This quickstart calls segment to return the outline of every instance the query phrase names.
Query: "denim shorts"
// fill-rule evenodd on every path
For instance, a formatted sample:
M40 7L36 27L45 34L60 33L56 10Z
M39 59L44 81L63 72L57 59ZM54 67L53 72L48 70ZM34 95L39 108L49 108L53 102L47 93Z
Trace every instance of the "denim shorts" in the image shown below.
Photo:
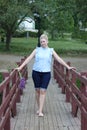
M40 90L40 88L43 89L47 89L49 82L51 78L51 72L38 72L33 70L32 73L32 78L34 83L35 89L39 88Z

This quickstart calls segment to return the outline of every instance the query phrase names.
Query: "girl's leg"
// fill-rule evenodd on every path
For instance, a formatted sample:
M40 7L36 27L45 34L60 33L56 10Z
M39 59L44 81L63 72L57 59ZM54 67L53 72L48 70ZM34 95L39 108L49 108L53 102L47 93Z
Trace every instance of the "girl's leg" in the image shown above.
M43 109L44 103L46 95L46 90L41 89L40 91L39 104L39 116L43 116L43 111L42 113Z
M47 88L51 77L51 73L49 71L48 73L44 73L42 77L42 79L40 91L39 104L39 116L43 116L43 113L42 113L45 99L46 95Z
M36 89L35 93L37 105L37 106L39 110L39 103L40 93L40 89L38 89L40 88ZM39 113L38 111L37 114Z

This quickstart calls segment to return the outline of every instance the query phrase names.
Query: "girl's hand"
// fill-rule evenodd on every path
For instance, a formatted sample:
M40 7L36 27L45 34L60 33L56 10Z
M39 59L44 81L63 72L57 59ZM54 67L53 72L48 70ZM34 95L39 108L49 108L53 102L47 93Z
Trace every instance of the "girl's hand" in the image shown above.
M16 67L18 68L15 68L15 70L20 71L20 67Z

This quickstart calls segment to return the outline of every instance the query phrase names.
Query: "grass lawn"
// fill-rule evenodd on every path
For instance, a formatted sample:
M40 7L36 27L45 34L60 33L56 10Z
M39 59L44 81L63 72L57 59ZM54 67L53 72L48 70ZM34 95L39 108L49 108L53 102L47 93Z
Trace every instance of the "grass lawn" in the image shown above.
M86 55L87 53L87 43L86 45L83 41L79 40L71 39L67 38L69 39L61 39L57 41L55 41L49 40L49 47L53 47L55 49L58 54L67 55ZM10 45L10 51L8 52L5 51L5 43L0 43L0 53L4 53L7 54L5 53L20 55L27 55L31 53L33 49L37 46L37 43L38 39L34 38L12 38L12 41Z

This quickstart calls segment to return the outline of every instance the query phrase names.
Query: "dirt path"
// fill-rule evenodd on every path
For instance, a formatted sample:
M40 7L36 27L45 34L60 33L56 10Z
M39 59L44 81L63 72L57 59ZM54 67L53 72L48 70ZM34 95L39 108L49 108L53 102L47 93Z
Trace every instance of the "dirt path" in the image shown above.
M16 62L21 60L22 56L18 56L10 55L1 55L0 53L0 70L4 69L8 69L9 67L13 68L14 67Z
M8 55L1 55L0 53L0 70L3 69L8 69L10 67L11 68L12 67L13 68L14 67L16 62L21 60L22 56ZM67 57L65 58L64 56L63 58L66 62L69 61L70 61L72 66L76 67L78 71L82 71L87 70L87 58L85 57L78 57L80 58L76 57Z
M87 72L87 58L85 57L65 57L67 58L62 58L66 61L70 61L71 62L71 66L75 66L73 67L77 68L78 71L82 71L86 70Z

